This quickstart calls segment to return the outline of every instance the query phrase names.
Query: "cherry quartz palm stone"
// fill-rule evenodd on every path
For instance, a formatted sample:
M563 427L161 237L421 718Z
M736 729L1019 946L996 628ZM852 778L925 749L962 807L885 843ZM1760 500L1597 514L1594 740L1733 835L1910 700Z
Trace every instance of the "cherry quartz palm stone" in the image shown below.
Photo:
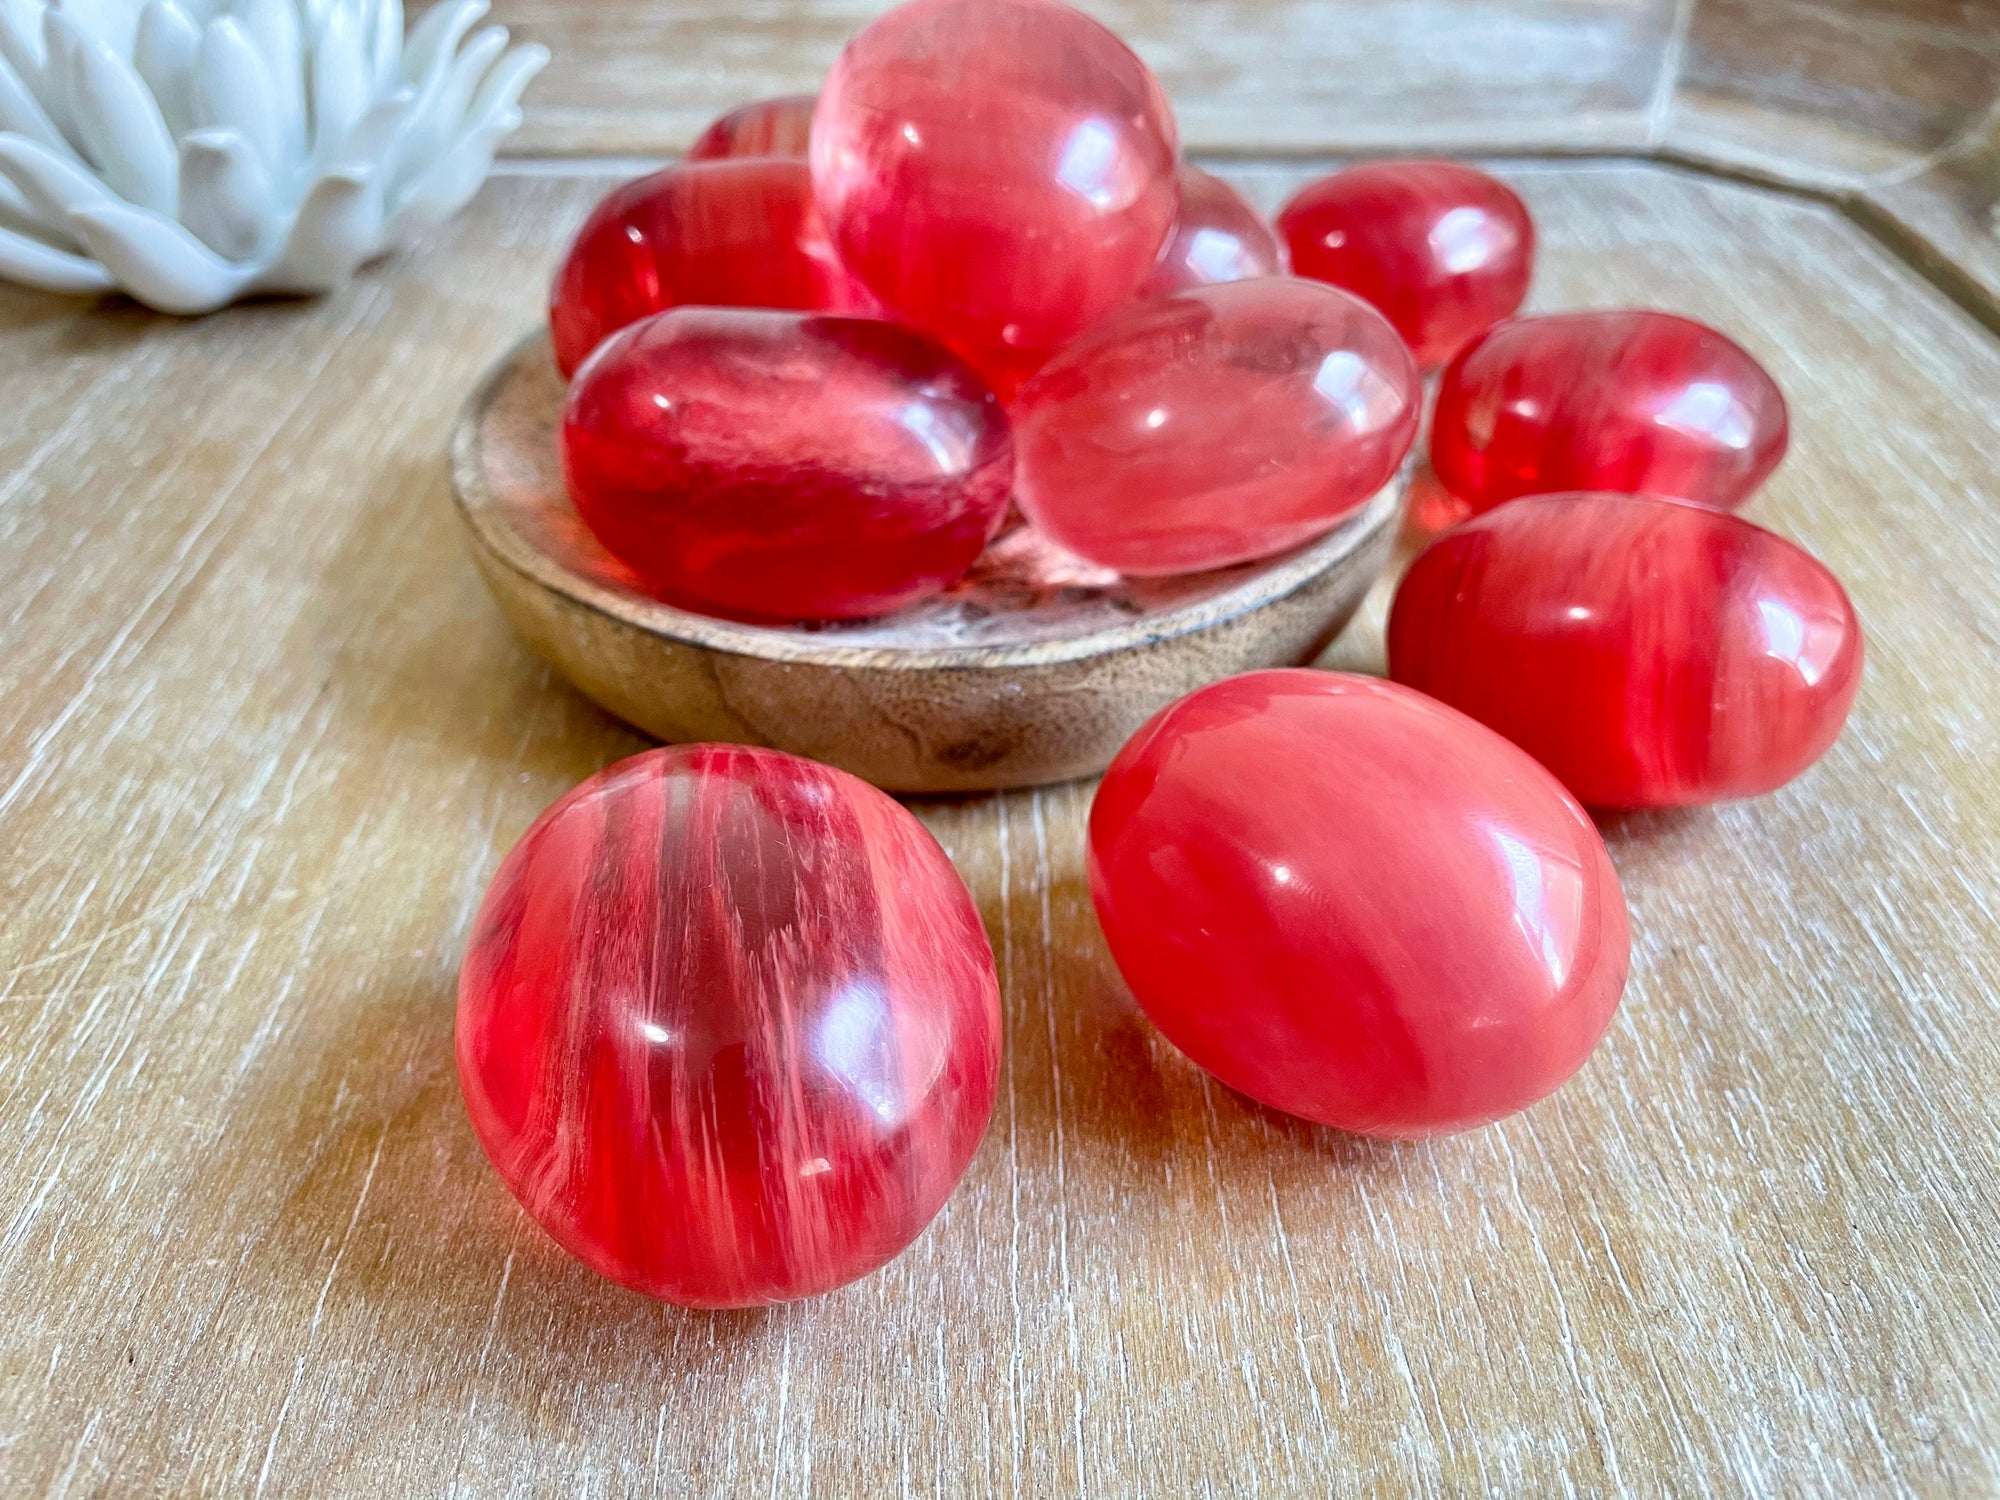
M1162 295L1196 286L1229 282L1277 274L1284 268L1276 235L1255 209L1233 186L1198 168L1184 165L1179 172L1179 210L1176 224L1154 268L1141 288L1141 295Z
M1679 501L1622 495L1563 495L1525 498L1474 519L1439 538L1414 562L1395 594L1388 635L1391 676L1472 715L1534 755L1587 804L1617 809L1699 804L1769 792L1801 773L1833 743L1846 717L1861 678L1864 645L1854 611L1840 584L1821 564L1788 541L1732 515Z
M823 89L812 129L812 170L819 201L841 257L897 319L955 346L1051 350L1134 293L1152 268L1175 217L1177 137L1166 97L1148 69L1104 26L1057 0L912 0L871 23L841 54Z
M1013 404L1019 459L1016 497L1026 515L1059 543L1092 562L1132 575L1163 575L1224 566L1282 551L1326 532L1391 481L1414 438L1421 394L1418 372L1400 338L1377 312L1345 293L1313 282L1271 276L1134 301L1067 346L1030 381Z
M777 751L693 744L635 755L586 781L543 814L505 859L480 908L460 978L456 1054L465 1101L479 1139L506 1184L556 1241L601 1274L644 1294L697 1307L746 1307L822 1293L879 1268L921 1233L965 1171L991 1115L1002 1048L995 967L973 900L941 849L910 812L851 775Z
M605 344L572 382L563 417L560 451L570 496L584 522L648 589L670 602L711 614L768 619L834 619L881 614L944 588L967 571L1005 514L1012 472L1012 442L1005 413L990 390L959 360L927 339L885 322L750 309L682 308L627 328Z
M812 95L790 95L757 101L737 108L714 121L687 152L685 162L742 157L777 157L803 159L807 156L810 128L817 97Z
M871 311L873 301L839 264L813 204L808 168L802 161L754 158L675 166L628 184L608 195L587 219L555 277L549 318L558 367L568 377L605 337L642 318L677 305L755 306L817 311Z
M1739 506L1775 468L1787 447L1788 421L1783 395L1771 377L1748 353L1714 329L1685 318L1653 311L1605 311L1526 318L1500 324L1463 351L1443 374L1433 420L1431 459L1437 478L1475 514L1522 495L1578 491L1665 494L1725 509Z
M1620 886L1594 824L1553 778L1516 747L1453 710L1391 682L1286 669L1248 674L1202 688L1159 713L1119 752L1092 805L1087 853L1092 894L1109 947L1137 1001L1175 1046L1230 1087L1281 1110L1357 1133L1412 1137L1475 1127L1521 1109L1548 1094L1580 1068L1611 1020L1626 977L1629 934Z
M1535 247L1534 227L1524 204L1506 185L1478 170L1448 161L1415 160L1372 163L1348 169L1307 185L1282 211L1278 222L1295 272L1354 292L1386 314L1426 369L1444 364L1468 341L1518 309L1529 290Z

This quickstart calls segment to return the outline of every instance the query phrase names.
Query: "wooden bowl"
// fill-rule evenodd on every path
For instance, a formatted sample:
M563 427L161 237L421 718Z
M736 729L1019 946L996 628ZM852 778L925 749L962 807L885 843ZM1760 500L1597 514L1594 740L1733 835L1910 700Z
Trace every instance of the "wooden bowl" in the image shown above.
M995 541L969 576L940 597L873 621L761 627L688 613L648 597L582 525L564 494L555 439L564 390L543 335L523 340L482 382L456 424L452 453L454 490L476 562L515 630L584 693L613 714L666 741L719 740L774 746L842 767L890 791L956 792L1057 782L1102 771L1125 739L1155 710L1195 687L1236 672L1311 660L1349 619L1392 552L1405 480L1399 478L1326 538L1278 558L1197 575L1133 580L1079 563L1018 523Z

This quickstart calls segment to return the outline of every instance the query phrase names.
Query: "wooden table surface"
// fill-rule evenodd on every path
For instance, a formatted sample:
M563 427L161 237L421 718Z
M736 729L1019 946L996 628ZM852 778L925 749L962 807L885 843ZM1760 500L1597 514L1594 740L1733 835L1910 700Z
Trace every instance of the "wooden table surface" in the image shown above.
M1606 824L1635 920L1635 970L1620 1017L1590 1065L1554 1099L1491 1129L1419 1145L1370 1144L1276 1116L1204 1081L1135 1012L1101 946L1080 871L1088 785L918 805L977 893L1002 966L1009 1044L999 1112L966 1181L930 1231L885 1271L826 1299L756 1314L693 1314L644 1302L568 1262L507 1197L463 1119L450 1046L454 977L471 910L502 852L550 799L642 742L561 685L512 639L465 557L445 487L445 431L482 369L533 322L564 236L612 177L575 151L666 152L733 97L807 82L870 3L520 0L509 17L563 47L515 164L434 241L319 302L258 304L190 323L0 290L0 1159L0 1495L52 1495L1975 1495L2000 1487L2000 698L2000 324L1978 146L2000 74L2000 32L1989 0L1842 7L1796 0L1527 0L1240 4L1107 3L1177 89L1191 135L1272 206L1329 151L1410 139L1570 158L1500 161L1543 227L1537 307L1654 303L1716 322L1765 359L1793 400L1794 450L1751 514L1818 551L1850 585L1869 636L1868 676L1847 734L1808 777L1760 802ZM1330 658L1380 666L1379 595Z

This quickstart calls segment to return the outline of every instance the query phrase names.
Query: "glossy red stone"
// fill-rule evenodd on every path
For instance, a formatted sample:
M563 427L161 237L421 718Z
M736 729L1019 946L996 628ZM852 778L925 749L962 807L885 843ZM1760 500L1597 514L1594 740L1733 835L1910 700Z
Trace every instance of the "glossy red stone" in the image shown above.
M1283 259L1275 233L1253 206L1230 184L1196 167L1183 165L1179 172L1179 208L1177 220L1156 264L1139 291L1145 296L1163 295L1197 286L1223 283L1278 274L1283 271Z
M1287 245L1294 274L1329 282L1361 297L1386 315L1426 369L1443 364L1470 340L1516 311L1526 297L1532 273L1536 234L1525 206L1507 185L1475 169L1445 160L1369 162L1320 179L1301 190L1281 212L1278 228Z
M1002 1049L994 962L973 900L942 850L910 812L849 774L771 750L695 744L645 752L597 774L548 809L507 856L481 905L460 977L456 1054L465 1103L480 1141L507 1186L558 1243L606 1277L651 1296L698 1308L751 1306L819 1294L878 1269L919 1235L964 1173L991 1115Z
M912 0L871 23L843 52L823 89L813 127L812 164L819 201L842 259L900 320L956 346L1052 350L1133 293L1148 274L1175 218L1177 137L1167 99L1148 69L1104 26L1057 0Z
M1293 670L1251 673L1198 690L1157 715L1119 753L1095 798L1089 824L1090 887L1109 948L1139 1004L1175 1046L1230 1087L1276 1108L1349 1131L1406 1138L1472 1128L1527 1107L1579 1069L1612 1019L1626 976L1630 933L1618 880L1593 823L1551 776L1510 743L1434 700L1378 679Z
M1395 596L1388 633L1391 675L1475 717L1533 754L1587 804L1618 809L1698 804L1770 792L1807 769L1837 738L1859 685L1864 654L1859 624L1844 589L1824 566L1790 542L1729 514L1674 500L1620 495L1564 495L1525 498L1472 520L1439 538L1411 566Z
M1062 350L1021 391L1012 408L1018 444L1017 500L1026 514L1056 541L1090 561L1133 575L1159 575L1213 568L1283 551L1327 531L1390 482L1415 437L1421 392L1418 373L1403 343L1383 318L1356 298L1317 283L1274 276L1217 285L1130 303Z
M570 388L560 438L568 493L585 523L643 586L672 603L713 614L765 619L834 619L881 614L944 588L967 571L1005 514L1012 472L1012 442L1004 408L972 371L940 346L887 322L748 309L680 308L614 335L584 367Z
M839 264L813 204L808 168L801 161L753 158L672 167L616 189L589 215L558 272L551 295L550 321L557 364L566 377L608 335L650 314L678 305L752 306L814 311L871 312L875 303Z
M807 158L811 121L817 100L815 95L789 95L757 101L732 110L713 122L687 151L686 162L745 157Z
M1475 513L1523 495L1572 491L1608 491L1668 495L1722 508L1739 506L1768 476L1784 455L1789 432L1785 401L1775 381L1747 352L1715 330L1683 317L1652 311L1604 311L1525 318L1501 324L1461 352L1442 376L1432 427L1432 464L1438 479Z

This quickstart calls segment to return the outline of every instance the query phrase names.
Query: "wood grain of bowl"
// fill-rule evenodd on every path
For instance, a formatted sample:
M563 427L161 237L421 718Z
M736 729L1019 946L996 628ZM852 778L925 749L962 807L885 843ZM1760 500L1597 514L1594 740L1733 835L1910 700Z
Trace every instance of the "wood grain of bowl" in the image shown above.
M1346 623L1391 555L1405 485L1400 477L1327 537L1282 557L1197 575L1140 581L1093 569L1051 549L1018 524L998 537L967 578L937 598L877 620L777 627L737 623L683 611L647 596L580 523L562 488L555 437L564 390L543 335L520 342L480 383L453 431L452 483L473 556L509 621L528 644L606 710L665 741L722 740L773 746L837 765L895 792L964 792L1062 781L1102 771L1124 740L1159 707L1199 685L1236 672L1312 659Z

